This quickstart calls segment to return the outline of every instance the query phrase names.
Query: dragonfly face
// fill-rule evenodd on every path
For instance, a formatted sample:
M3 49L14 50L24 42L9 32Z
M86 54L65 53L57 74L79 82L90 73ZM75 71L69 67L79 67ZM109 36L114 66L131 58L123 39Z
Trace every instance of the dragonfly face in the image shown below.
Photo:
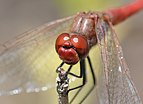
M85 58L87 55L91 47L96 44L97 41L96 36L95 29L97 17L98 16L89 12L89 13L82 12L84 13L79 13L75 18L71 27L71 33L63 33L60 35L58 37L56 41L56 50L60 58L64 62L68 64L74 65L75 64L81 59Z
M88 53L89 49L87 41L84 36L80 35L73 35L69 36L71 35L67 33L64 33L62 34L57 38L56 43L56 50L61 60L64 60L62 61L68 64L75 64L79 61L80 57L85 57Z

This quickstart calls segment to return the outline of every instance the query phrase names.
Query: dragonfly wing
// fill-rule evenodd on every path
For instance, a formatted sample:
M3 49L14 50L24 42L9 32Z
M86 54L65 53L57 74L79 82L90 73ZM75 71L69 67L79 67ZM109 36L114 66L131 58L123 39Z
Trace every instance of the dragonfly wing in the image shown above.
M56 73L55 71L57 67L60 63L60 61L56 52L55 51L55 41L58 35L62 33L63 32L69 32L69 28L73 19L74 16L63 19L59 20L58 20L54 22L46 24L35 29L31 31L25 33L21 35L13 40L0 45L0 95L9 95L16 94L22 91L31 92L37 92L41 90L46 90L51 87L55 86Z
M129 69L123 56L122 48L121 47L118 40L117 36L115 32L112 28L112 24L110 23L111 22L107 23L102 20L99 20L96 28L98 41L101 51L101 55L103 64L102 81L100 85L101 85L100 93L100 97L98 98L102 98L100 100L101 104L141 104L141 101L138 95L135 87L132 81L129 73Z

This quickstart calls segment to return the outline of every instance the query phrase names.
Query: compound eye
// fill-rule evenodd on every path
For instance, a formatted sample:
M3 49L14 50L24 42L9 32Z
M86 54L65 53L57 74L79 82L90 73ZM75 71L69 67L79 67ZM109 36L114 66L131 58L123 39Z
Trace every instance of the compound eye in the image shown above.
M71 42L73 46L76 50L79 56L82 57L86 56L88 54L89 50L88 44L86 38L84 36L80 35L72 35L71 40Z
M70 35L67 33L63 33L57 37L55 46L57 53L58 51L58 49L63 46L65 42L66 42L70 39Z

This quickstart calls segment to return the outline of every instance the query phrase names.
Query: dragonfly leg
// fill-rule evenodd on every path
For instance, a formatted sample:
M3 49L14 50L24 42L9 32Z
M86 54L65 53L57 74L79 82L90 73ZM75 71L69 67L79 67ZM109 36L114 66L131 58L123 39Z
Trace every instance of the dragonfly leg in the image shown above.
M64 62L63 62L57 67L56 72L58 72L59 68L61 68L64 64Z
M89 91L88 92L83 98L80 103L81 104L87 97L92 91L94 88L96 84L96 79L92 65L91 61L89 56L87 56L87 59L90 67L91 75L92 73L93 84Z
M72 103L81 90L85 84L86 82L86 73L84 72L86 72L85 68L86 70L85 65L85 59L84 59L80 61L80 75L79 76L73 73L68 73L71 75L78 78L83 78L82 85L80 85L76 87L69 89L68 92L76 89L80 88L73 97L70 102L70 104Z

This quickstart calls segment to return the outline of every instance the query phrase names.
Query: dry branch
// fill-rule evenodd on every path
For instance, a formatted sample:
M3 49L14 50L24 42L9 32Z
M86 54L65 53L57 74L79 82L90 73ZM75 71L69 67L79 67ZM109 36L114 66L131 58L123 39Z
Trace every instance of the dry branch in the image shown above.
M68 104L68 93L69 79L67 76L67 75L66 71L61 68L59 68L57 69L58 77L56 79L57 87L57 91L59 99L58 97L58 103L61 104Z

